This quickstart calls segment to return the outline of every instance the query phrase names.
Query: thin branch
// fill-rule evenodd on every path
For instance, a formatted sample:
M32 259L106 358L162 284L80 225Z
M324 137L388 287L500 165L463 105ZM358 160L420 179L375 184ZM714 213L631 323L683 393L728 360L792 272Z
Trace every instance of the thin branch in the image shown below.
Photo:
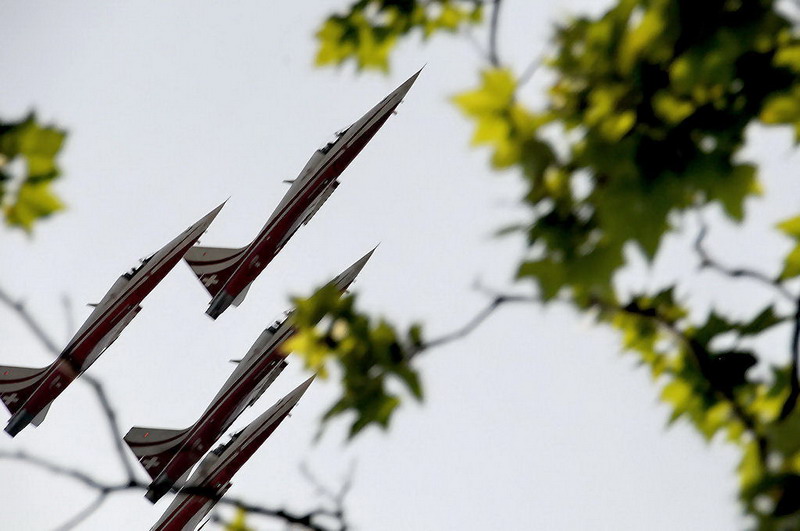
M694 242L694 248L700 259L700 269L708 268L715 270L727 276L734 278L749 278L768 286L777 291L780 295L789 300L794 301L795 297L782 283L779 279L770 277L762 272L745 268L733 268L725 266L711 257L703 245L706 236L708 231L703 219L698 216L700 225L700 230Z
M499 59L497 42L498 36L498 29L499 17L502 0L493 0L492 14L490 22L488 41L488 61L495 67L499 67L501 63Z
M116 412L109 400L104 387L100 381L92 376L84 374L81 378L92 387L103 413L112 438L115 450L128 480L132 482L135 478L135 474L128 457L128 455L123 445L123 437L118 425Z
M800 397L800 376L798 372L800 369L800 298L798 298L795 304L795 309L794 322L791 343L791 350L790 379L790 392L782 408L779 418L779 420L784 420L792 413L795 408Z
M66 477L82 484L89 488L103 492L110 491L110 487L106 484L100 482L89 475L77 469L64 466L53 462L46 459L31 455L21 450L14 452L0 451L0 460L15 460L23 462L44 470L53 474Z
M531 61L528 66L524 69L518 79L517 84L518 89L528 83L533 76L544 63L545 56L544 52Z
M482 60L489 61L489 56L487 52L483 47L480 42L476 37L472 29L469 25L464 25L462 31L463 35L467 38L467 40L473 47Z
M0 287L0 301L6 305L18 315L34 335L45 347L49 351L54 355L59 355L60 350L44 330L26 309L23 302L19 301L15 301Z
M64 466L46 459L29 454L23 451L11 452L0 451L0 459L13 460L19 461L41 469L56 475L68 478L98 492L98 498L83 511L71 519L61 529L68 529L79 523L78 516L85 520L105 499L109 495L117 492L130 491L147 491L149 484L136 480L122 483L107 483L99 481L81 470ZM341 526L335 529L342 531L347 530L343 512L338 509L334 511L323 508L314 509L305 513L297 513L282 509L275 509L251 503L238 498L225 497L221 499L216 492L205 489L197 489L187 488L182 491L188 494L205 496L216 501L220 504L232 506L243 509L249 513L280 519L288 523L296 525L301 525L312 531L330 531L331 528L321 526L313 521L318 517L327 517L335 519ZM171 492L178 492L181 487L174 487Z
M466 323L462 326L455 330L439 337L425 342L411 353L411 357L415 356L425 350L438 347L444 344L465 338L497 310L501 306L507 303L529 302L538 302L541 300L533 296L521 295L496 294L491 302Z
M300 467L300 472L310 484L314 486L318 494L328 499L339 509L343 509L344 500L351 488L356 463L352 462L342 485L336 492L325 485L311 472L306 463L301 463Z
M69 341L75 333L77 329L75 325L73 307L71 298L66 294L62 294L61 300L65 318L67 335L66 333L66 341Z
M116 452L129 481L135 477L125 449L122 444L122 435L117 422L116 413L109 400L102 383L90 375L84 374L79 378L91 386L102 410L113 439ZM39 324L27 311L22 302L15 301L0 287L0 300L19 316L37 338L53 355L58 356L61 352ZM71 304L68 297L64 296L62 300L67 317L71 314ZM74 330L74 326L71 322L69 328Z
M75 528L100 508L105 501L108 494L102 491L92 502L69 520L60 526L56 528L56 531L68 531Z

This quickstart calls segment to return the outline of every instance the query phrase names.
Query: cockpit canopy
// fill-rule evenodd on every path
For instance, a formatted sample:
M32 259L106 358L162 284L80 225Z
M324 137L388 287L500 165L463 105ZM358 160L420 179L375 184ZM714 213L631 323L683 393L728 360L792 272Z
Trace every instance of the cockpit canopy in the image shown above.
M292 314L293 310L284 311L278 318L277 317L271 325L267 327L267 331L268 331L274 334L287 320Z
M215 449L211 452L218 456L222 454L241 434L245 430L241 430L231 436L230 440L225 443L220 445Z
M145 264L147 264L154 255L151 255L143 259L140 259L140 264L132 268L129 272L124 274L123 276L128 279L132 278L143 268Z
M317 151L319 151L325 154L329 152L331 149L346 132L350 128L348 127L336 132L332 138L322 147Z

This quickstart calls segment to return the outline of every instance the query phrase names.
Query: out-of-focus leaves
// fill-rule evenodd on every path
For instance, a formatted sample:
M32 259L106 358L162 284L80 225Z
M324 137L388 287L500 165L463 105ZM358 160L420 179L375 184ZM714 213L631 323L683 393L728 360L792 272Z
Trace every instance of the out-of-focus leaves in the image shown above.
M63 209L64 205L52 190L52 183L61 173L56 161L56 157L62 146L66 133L53 127L46 127L38 123L34 115L30 115L25 119L16 123L0 123L0 202L7 225L19 227L30 234L35 222ZM15 179L7 169L19 159L25 173Z
M495 65L482 70L475 86L454 96L452 101L473 126L471 144L487 149L492 169L517 171L525 183L521 201L528 207L529 219L504 230L503 234L522 233L528 249L518 262L517 279L534 282L545 303L557 299L594 314L621 332L623 348L634 352L662 389L661 398L671 408L670 420L687 419L706 440L721 432L741 450L740 493L744 505L762 529L794 529L800 527L797 478L800 474L800 452L797 411L778 421L791 391L791 359L764 371L749 370L760 362L750 341L789 320L770 305L752 308L750 318L732 317L725 311L711 311L705 319L696 318L707 311L676 300L672 287L650 295L622 296L615 284L617 273L628 263L629 249L637 249L648 262L658 258L663 243L684 211L716 204L733 223L745 220L748 199L761 194L757 167L744 156L745 132L754 124L783 127L800 139L800 32L774 1L618 0L602 15L578 17L556 29L554 50L547 62L553 81L543 107L534 109L521 102L522 81L512 69ZM329 27L331 48L323 63L339 63L358 56L357 20ZM778 226L794 243L776 283L800 276L800 216ZM407 27L423 27L416 0L404 0L397 9L412 21ZM368 420L397 407L394 401L377 391ZM383 17L384 2L362 0L350 14L373 5L371 16ZM473 22L454 15L445 28L463 27ZM408 32L388 31L389 50ZM330 414L353 408L352 398L343 399Z
M784 266L780 274L779 278L783 280L793 278L800 275L800 216L796 216L778 224L777 228L795 241L795 245L784 259Z
M237 508L236 515L234 519L230 522L226 524L224 530L227 531L254 531L254 529L246 524L246 520L247 512L241 508Z
M355 415L350 428L350 437L354 437L366 427L373 424L387 429L392 415L402 400L393 390L392 379L401 384L418 401L424 397L418 373L411 365L412 356L424 345L421 327L413 324L404 336L383 319L375 320L355 308L356 295L341 296L335 286L327 285L308 298L295 298L296 310L291 316L298 333L286 343L286 350L295 352L304 359L307 367L325 376L335 369L342 379L342 394L325 415L324 421L349 412Z
M419 29L425 39L439 32L453 33L464 27L482 22L482 3L473 0L358 0L341 14L333 15L326 19L316 35L319 45L315 62L318 66L339 65L352 60L359 69L374 69L386 72L389 67L389 56L399 38Z

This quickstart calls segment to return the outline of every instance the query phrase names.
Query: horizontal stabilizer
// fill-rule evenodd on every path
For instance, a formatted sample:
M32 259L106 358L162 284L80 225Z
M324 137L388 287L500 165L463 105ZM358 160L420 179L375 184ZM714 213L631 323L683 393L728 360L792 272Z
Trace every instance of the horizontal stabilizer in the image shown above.
M124 437L125 441L151 478L155 479L167 465L174 455L178 453L190 429L177 430L154 428L132 427Z
M42 368L29 368L5 366L0 366L0 398L8 410L13 414L17 412L36 389L40 382L47 372L48 367Z
M245 254L247 247L237 249L194 246L185 254L184 258L200 281L206 288L213 298L220 291L228 279L233 273Z

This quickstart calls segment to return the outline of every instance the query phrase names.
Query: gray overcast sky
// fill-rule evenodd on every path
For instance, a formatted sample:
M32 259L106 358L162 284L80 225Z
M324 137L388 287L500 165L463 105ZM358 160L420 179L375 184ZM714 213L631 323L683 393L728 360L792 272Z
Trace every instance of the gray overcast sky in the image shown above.
M471 127L446 98L475 84L481 60L467 39L442 37L421 48L415 39L401 46L389 77L313 67L314 31L326 15L345 4L344 0L307 3L218 2L0 2L0 71L4 72L0 116L8 121L32 109L71 132L61 160L66 175L57 185L70 210L38 226L34 239L4 229L0 269L2 286L23 299L61 345L69 338L60 295L72 298L78 324L116 277L230 195L228 203L201 241L207 246L239 246L252 239L307 158L334 131L351 123L425 62L426 69L399 110L341 178L342 186L255 283L244 304L213 322L204 315L208 296L183 263L143 302L144 310L90 371L106 383L124 431L133 425L181 428L193 423L233 368L227 360L241 356L273 317L289 306L288 295L306 293L382 242L354 288L363 307L403 324L422 319L431 337L460 326L487 302L472 286L475 280L507 290L522 241L491 238L492 231L524 214L514 205L520 189L512 171L502 177L488 170L486 152L467 150ZM428 353L418 361L427 393L424 405L404 404L386 434L372 429L351 445L344 444L345 425L333 424L319 444L311 444L321 415L336 393L332 382L316 382L288 420L236 477L230 494L260 503L305 508L315 503L314 493L297 469L303 461L326 482L335 484L358 462L347 509L354 528L363 530L456 529L729 529L743 526L735 500L735 454L718 439L708 446L683 423L665 431L668 409L657 402L658 391L632 356L619 357L617 336L562 308L505 307L468 339ZM0 450L24 449L113 479L122 477L92 395L79 382L55 403L45 423L12 439L0 436ZM1 529L52 529L91 501L91 492L20 464L0 462ZM601 10L605 2L507 1L502 22L501 52L520 70L545 48L550 25L570 12ZM774 153L764 175L768 193L783 199L748 204L760 228L792 213L798 188L777 179L793 162L788 132L761 134L752 154ZM685 238L672 238L667 245L679 256L644 275L641 261L619 280L632 289L653 288L666 279L687 277L693 295L706 301L722 284L707 275L699 278ZM115 496L82 527L86 529L148 529L170 502L152 506L137 493ZM716 232L714 250L736 261L775 263L786 242L727 227ZM10 312L0 311L0 363L35 367L49 363L48 355ZM297 361L290 358L290 368L235 427L243 426L305 378ZM720 304L745 316L760 293L752 290L724 297ZM524 96L537 104L546 75L536 75ZM280 525L252 519L257 529L281 529ZM692 221L675 220L691 236Z

